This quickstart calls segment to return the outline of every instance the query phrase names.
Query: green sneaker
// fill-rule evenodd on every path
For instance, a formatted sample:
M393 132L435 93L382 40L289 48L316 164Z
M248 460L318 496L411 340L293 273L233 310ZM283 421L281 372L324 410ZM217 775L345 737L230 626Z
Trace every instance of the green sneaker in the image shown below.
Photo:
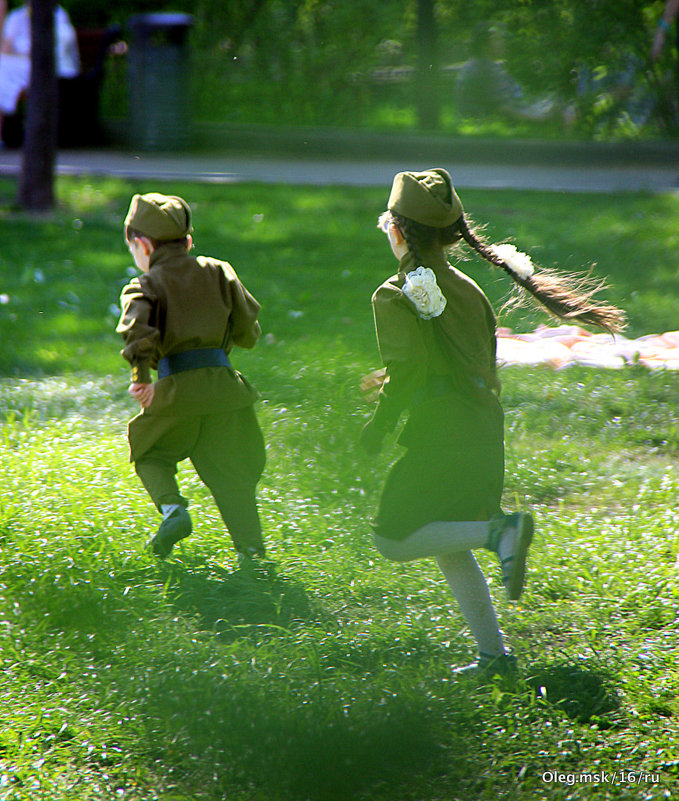
M532 516L528 513L518 512L508 516L505 523L500 545L500 550L508 554L501 560L502 570L502 580L510 600L518 600L523 591L528 550L532 541L534 532L534 524ZM511 538L507 544L508 548L503 548L505 538Z
M175 544L190 535L192 531L192 524L191 517L185 508L181 507L174 510L163 520L156 533L149 543L155 556L161 559L165 559L170 553Z
M492 526L487 546L491 550L495 552L500 560L502 573L502 581L510 600L519 600L524 587L527 555L534 533L534 524L532 516L525 512L517 512L509 515L500 514L492 520Z

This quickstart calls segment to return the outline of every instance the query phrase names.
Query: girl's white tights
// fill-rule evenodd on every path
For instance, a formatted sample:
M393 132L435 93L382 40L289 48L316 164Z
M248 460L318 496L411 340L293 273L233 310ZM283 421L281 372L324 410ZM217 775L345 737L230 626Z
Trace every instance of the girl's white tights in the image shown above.
M376 546L382 555L393 561L405 562L417 559L475 549L486 545L490 529L490 521L435 521L420 528L403 540L394 540L378 536L374 537Z
M399 541L376 536L374 541L381 554L392 561L403 562L432 556L436 557L439 565L455 597L477 643L480 652L494 657L505 653L502 637L485 578L470 550L486 545L491 525L488 521L436 521L422 527L404 540Z
M485 578L473 554L469 551L437 556L437 561L455 597L475 639L480 653L490 656L499 656L505 652L502 636Z

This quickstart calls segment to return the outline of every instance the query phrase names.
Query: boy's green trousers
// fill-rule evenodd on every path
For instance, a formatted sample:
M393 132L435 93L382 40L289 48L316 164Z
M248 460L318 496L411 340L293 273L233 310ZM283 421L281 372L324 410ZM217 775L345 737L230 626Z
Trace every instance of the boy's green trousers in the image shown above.
M264 550L256 499L256 487L265 466L265 450L263 438L252 405L241 409L210 414L176 417L158 416L157 422L161 422L159 435L135 462L135 470L158 509L164 504L179 504L187 508L188 502L180 493L176 478L178 462L188 458L214 498L237 551L242 553L255 552L263 554ZM133 426L130 426L130 441L134 455Z

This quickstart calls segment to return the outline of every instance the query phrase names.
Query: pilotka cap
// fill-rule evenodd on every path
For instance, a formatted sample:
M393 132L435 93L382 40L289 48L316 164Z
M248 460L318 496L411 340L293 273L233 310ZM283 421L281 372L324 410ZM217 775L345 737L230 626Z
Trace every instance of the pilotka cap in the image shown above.
M159 193L148 193L143 195L137 194L133 196L128 213L125 219L125 225L153 239L161 241L167 241L185 238L192 230L191 223L191 211L189 205L181 197L164 195Z
M432 227L441 228L451 225L461 218L463 211L462 205L454 189L450 175L444 168L434 168L421 172L402 172L397 174L394 179L388 203L388 209L392 212L415 221Z

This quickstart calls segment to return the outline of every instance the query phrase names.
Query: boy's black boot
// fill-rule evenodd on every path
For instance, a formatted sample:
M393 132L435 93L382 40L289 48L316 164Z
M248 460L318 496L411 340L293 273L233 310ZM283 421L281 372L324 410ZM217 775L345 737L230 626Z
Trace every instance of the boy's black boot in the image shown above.
M175 544L190 535L192 531L192 523L191 518L186 509L182 507L178 507L171 512L162 522L157 532L151 540L150 543L153 553L160 559L165 559L170 553Z

